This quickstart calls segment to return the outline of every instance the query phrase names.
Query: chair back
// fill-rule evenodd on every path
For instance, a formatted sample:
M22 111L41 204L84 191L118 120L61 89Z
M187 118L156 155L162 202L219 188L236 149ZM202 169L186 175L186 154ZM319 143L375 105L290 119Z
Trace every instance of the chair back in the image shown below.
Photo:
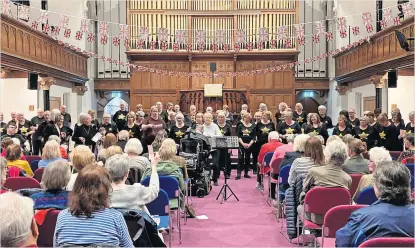
M36 171L38 168L38 164L40 160L34 160L29 163L32 170L32 171Z
M53 247L53 239L57 218L60 212L59 210L50 210L46 215L45 219L42 225L38 225L39 235L37 242L38 247Z
M137 168L133 167L135 168L130 168L128 177L126 183L130 185L133 185L135 183L140 183L142 175L141 170L138 168Z
M282 184L288 184L288 179L291 166L292 165L285 165L287 166L283 166L280 170L279 175L279 183Z
M326 187L315 187L306 193L304 201L304 211L307 213L312 213L320 215L324 215L332 208L336 206L343 205L350 205L351 198L349 190L341 187L330 188Z
M271 161L270 165L271 171L274 174L278 174L279 176L280 166L283 159L283 157L280 158L276 158L275 160Z
M38 168L35 172L33 178L36 179L40 184L42 179L43 173L45 168Z
M351 214L355 211L361 208L366 207L366 205L340 205L332 208L325 214L323 226L324 226L322 233L323 237L330 238L335 238L335 235L337 231L338 230L346 225Z
M19 167L15 166L12 166L8 167L8 177L19 177L20 175L21 169Z
M364 188L359 194L357 197L356 201L355 201L357 204L370 205L377 201L378 199L376 195L375 194L374 188L371 186Z
M265 167L269 167L270 166L270 162L273 156L274 152L270 152L266 153L264 157L263 164Z
M36 160L40 160L42 159L41 156L33 155L29 155L24 157L26 158L26 159L29 164L30 164L34 161ZM33 171L35 171L34 169Z
M404 164L414 164L415 162L415 157L408 157L406 158L401 161L403 165Z
M414 177L415 175L415 163L408 163L404 165L409 169L411 176L412 177Z
M166 192L162 189L160 189L159 193L157 198L151 202L147 204L146 205L147 208L151 214L151 215L168 216L169 214L169 198Z
M350 192L351 196L355 196L354 195L356 191L362 176L364 175L362 174L349 174L352 180L351 189L350 187Z
M167 194L169 198L169 199L173 199L179 197L179 193L180 187L179 189L179 184L178 180L174 177L170 176L159 176L160 189L163 189ZM151 178L147 177L140 183L145 186L149 186L150 179Z
M376 238L370 239L366 241L359 245L359 247L414 247L415 245L415 239L413 238L393 237L383 237L381 238Z
M4 186L4 187L13 191L16 191L20 189L31 188L41 188L41 187L38 181L33 178L25 177L9 177L11 178L7 178L5 183Z
M395 160L400 156L401 152L402 151L389 151L390 155L391 156L393 160Z

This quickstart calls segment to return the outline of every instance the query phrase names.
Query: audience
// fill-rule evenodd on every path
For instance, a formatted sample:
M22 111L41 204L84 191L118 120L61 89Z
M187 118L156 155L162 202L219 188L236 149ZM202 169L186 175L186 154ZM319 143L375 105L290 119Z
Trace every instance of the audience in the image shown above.
M129 166L131 168L138 168L140 171L142 175L146 169L150 166L150 161L145 157L138 155L142 153L143 149L141 142L137 139L135 138L131 138L133 139L129 139L124 149L125 154L127 154L130 161Z
M157 172L157 168L158 156L152 161L151 168L150 185L146 187L138 183L131 185L126 185L125 183L128 177L130 161L128 157L118 154L108 159L105 164L105 168L107 168L112 180L112 191L110 194L111 207L115 208L130 209L137 209L142 210L150 214L145 205L157 198L159 190L159 180Z
M399 162L406 158L415 156L415 135L412 133L408 133L403 136L404 146L405 144L405 149L400 155L397 160Z
M281 168L286 165L291 165L294 161L296 159L302 156L305 150L305 144L307 140L310 136L306 134L301 134L297 136L296 136L294 140L293 147L293 151L291 152L286 152L282 161L281 162L280 168Z
M151 145L152 145L153 149L153 152L158 152L161 146L162 142L166 139L168 134L167 133L165 130L160 130L156 135L154 140Z
M37 193L33 194L30 196L34 201L34 209L49 209L47 208L63 209L67 208L68 204L68 196L69 192L65 190L65 186L66 187L71 177L70 167L68 162L64 160L58 160L49 164L45 169L42 176L41 185L44 191Z
M368 165L368 159L367 161L364 157L363 159L362 153L366 152L366 149L363 143L360 139L354 139L348 142L348 152L349 158L344 164L342 167L345 172L349 174L367 174L369 173L367 163Z
M369 152L369 156L368 169L369 173L373 173L376 168L380 163L384 162L388 162L392 161L389 151L382 147L373 147ZM373 185L373 174L369 174L367 175L363 175L360 180L355 193L353 197L354 200L356 200L361 191L365 188Z
M129 138L129 132L127 130L123 130L118 133L118 141L116 145L120 147L122 151L123 150L124 150L126 144Z
M49 163L62 159L61 157L61 153L59 148L59 144L54 140L49 140L51 141L47 141L43 149L42 158L43 159L39 161L38 166L39 168L43 168L47 167Z
M70 191L72 190L79 173L80 171L81 173L82 169L88 165L95 165L95 157L93 153L91 152L87 146L80 145L80 146L75 147L79 149L71 153L71 157L72 165L76 173L72 174L70 180L67 185L67 190ZM78 147L86 147L87 150L80 149Z
M0 184L1 188L0 189L0 194L8 192L6 191L8 190L4 190L3 187L3 186L6 180L7 176L7 169L8 171L7 163L6 159L2 157L0 157L0 168L1 172L0 177L1 175Z
M110 202L109 195L111 190L111 179L109 173L104 167L98 166L87 166L80 172L78 177L70 194L69 203L69 207L61 211L57 219L54 236L54 246L110 246L133 247L126 223L121 213L114 209L110 208Z
M7 147L6 152L6 156L8 167L13 167L11 166L18 167L24 175L25 174L30 177L33 177L34 174L29 164L26 160L22 160L21 158L22 154L22 150L20 146L16 144L12 144Z
M37 247L37 239L39 235L38 227L34 218L34 213L33 209L34 203L30 198L22 196L13 192L8 192L0 195L0 247Z
M117 145L113 145L107 148L105 153L106 157L106 159L108 159L114 155L117 154L123 154L123 151L121 147ZM122 132L121 130L120 134ZM125 131L124 129L123 131Z
M61 145L59 145L59 149L61 157L61 158L66 159L68 159L67 148L65 146ZM61 144L61 140L58 136L54 135L52 135L49 137L49 141L53 140L57 142L59 144Z
M336 247L357 247L362 243L367 240L380 237L414 237L414 205L410 204L410 183L411 177L409 169L397 162L388 161L380 164L375 170L373 174L373 186L378 200L370 206L358 210L352 213L347 224L336 232Z
M117 145L117 140L116 136L112 133L107 133L105 136L103 143L103 147L101 148L106 149L109 147L113 145Z

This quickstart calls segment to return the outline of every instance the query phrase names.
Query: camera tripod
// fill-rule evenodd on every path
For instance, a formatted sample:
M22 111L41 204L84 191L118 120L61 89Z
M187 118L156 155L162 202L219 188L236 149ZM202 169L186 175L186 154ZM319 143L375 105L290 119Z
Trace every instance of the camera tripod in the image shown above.
M219 193L216 198L217 201L221 194L222 195L221 204L225 201L226 201L232 196L233 196L239 201L238 197L235 194L227 183L227 176L225 175L225 180L223 185ZM225 154L225 160L224 158L225 166L225 174L226 174L227 159L228 155L229 154ZM227 147L226 149L219 149L221 153L223 151L227 153L228 151ZM229 190L231 194L229 195L227 195L227 190Z

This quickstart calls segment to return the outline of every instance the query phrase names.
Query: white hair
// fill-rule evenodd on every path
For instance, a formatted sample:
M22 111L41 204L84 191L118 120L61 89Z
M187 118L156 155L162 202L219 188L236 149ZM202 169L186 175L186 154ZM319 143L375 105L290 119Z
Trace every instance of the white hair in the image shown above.
M125 146L124 151L126 153L130 153L139 155L140 154L143 152L143 148L141 142L136 138L132 138L128 140Z
M50 116L50 120L56 123L60 121L61 115L61 113L59 109L53 109L51 112Z
M85 120L89 117L89 114L85 113L80 113L79 116L79 123L82 124L83 124Z
M346 160L348 156L348 148L346 144L343 141L339 140L334 140L328 144L327 145L324 150L324 154L326 158L326 162L328 163L332 163L339 166L343 165Z
M268 138L269 142L271 140L277 140L279 139L279 135L277 131L273 131L269 133Z
M15 138L11 138L11 139L13 142L13 144L19 145L20 147L21 143L19 139L14 137Z
M411 111L409 114L409 117L414 116L415 116L415 111Z
M115 183L119 182L123 180L125 175L128 174L130 167L130 160L128 157L121 154L115 154L106 160L105 165L111 177L111 180Z
M119 140L123 140L125 141L129 139L129 132L125 130L123 130L118 133L118 138Z
M294 138L293 147L293 151L302 152L304 152L305 148L305 144L307 140L310 136L306 134L300 134Z
M178 117L182 117L180 118L184 119L184 115L181 113L177 113L175 117L176 121L178 118Z
M327 109L324 105L320 105L318 108L318 110L324 110L322 109L327 110Z
M105 117L111 118L111 115L109 113L105 113L103 116L103 118L107 118Z
M389 152L389 151L382 147L373 147L373 148L369 150L369 157L371 161L373 161L376 166L378 166L380 163L385 162L392 161L392 158Z
M22 245L26 240L31 231L31 226L33 221L34 213L33 209L34 203L32 199L28 197L24 197L16 193L12 192L8 192L0 195L0 227L1 247L18 247Z
M206 111L211 110L209 111L213 111L212 107L210 106L209 105L206 109Z

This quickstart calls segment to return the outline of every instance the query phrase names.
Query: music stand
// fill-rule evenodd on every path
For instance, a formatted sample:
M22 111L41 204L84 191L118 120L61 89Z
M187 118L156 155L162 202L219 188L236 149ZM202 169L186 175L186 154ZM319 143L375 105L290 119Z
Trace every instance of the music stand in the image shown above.
M222 151L228 152L228 148L229 149L239 148L238 140L238 136L227 136L225 137L212 137L210 140L211 145L212 149L216 149ZM227 178L225 174L225 180L223 185L221 189L216 198L217 201L221 194L222 196L221 203L222 205L223 201L227 201L231 196L233 196L239 201L238 197L235 194L227 183ZM227 160L227 156L225 156L225 167L226 169ZM231 194L227 196L227 190L229 190Z

